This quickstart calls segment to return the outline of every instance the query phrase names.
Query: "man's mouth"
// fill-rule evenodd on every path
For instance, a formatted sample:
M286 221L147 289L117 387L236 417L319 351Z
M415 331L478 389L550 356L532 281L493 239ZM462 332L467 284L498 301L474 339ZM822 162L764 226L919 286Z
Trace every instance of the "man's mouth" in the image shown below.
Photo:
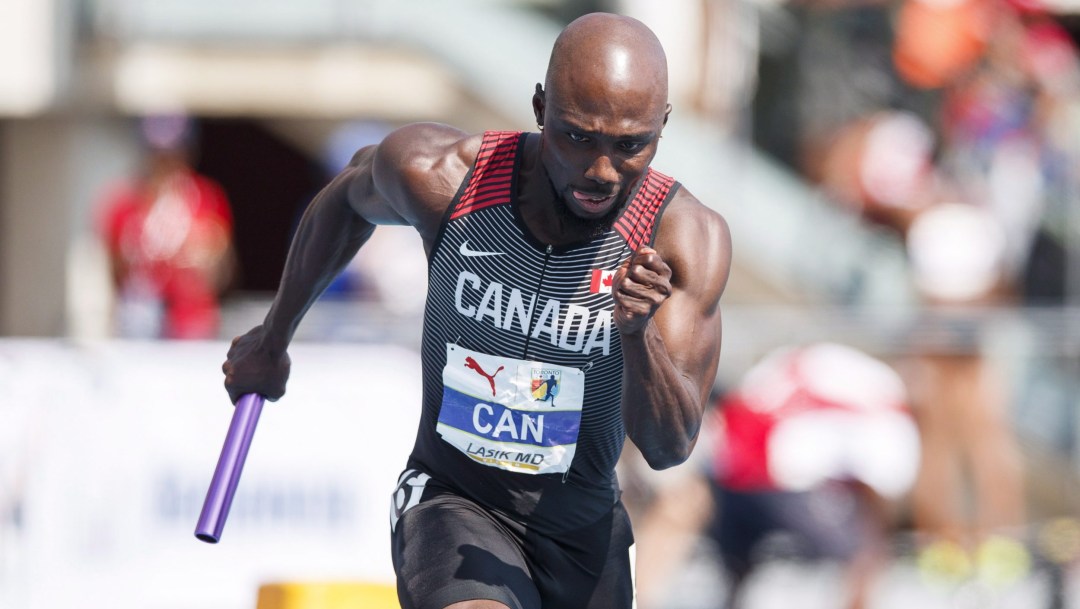
M601 210L607 207L614 199L615 195L610 193L609 194L591 193L577 190L573 190L572 193L575 200L583 207L588 210L593 211Z

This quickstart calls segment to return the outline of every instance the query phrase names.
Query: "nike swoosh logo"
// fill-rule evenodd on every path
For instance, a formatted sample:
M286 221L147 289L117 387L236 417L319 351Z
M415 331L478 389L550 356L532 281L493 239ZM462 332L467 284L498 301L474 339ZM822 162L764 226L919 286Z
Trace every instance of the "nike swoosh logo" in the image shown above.
M459 248L459 252L462 256L469 257L492 256L503 255L503 252L491 252L471 250L468 246L468 241L463 242Z

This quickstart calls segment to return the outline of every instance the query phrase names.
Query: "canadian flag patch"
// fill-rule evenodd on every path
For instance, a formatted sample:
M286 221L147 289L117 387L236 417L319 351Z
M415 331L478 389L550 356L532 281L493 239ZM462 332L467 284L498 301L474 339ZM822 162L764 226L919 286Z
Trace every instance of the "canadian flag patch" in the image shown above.
M615 274L615 270L608 270L594 269L592 272L590 286L590 293L611 293L613 280Z

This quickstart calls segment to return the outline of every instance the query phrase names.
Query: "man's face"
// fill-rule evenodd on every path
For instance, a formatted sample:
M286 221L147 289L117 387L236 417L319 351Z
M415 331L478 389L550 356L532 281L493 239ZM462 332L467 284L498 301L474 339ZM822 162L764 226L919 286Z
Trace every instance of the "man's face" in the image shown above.
M631 190L645 172L654 157L668 110L665 102L642 95L605 95L585 87L567 93L551 91L538 92L534 102L543 121L541 160L559 200L573 216L590 221L606 218L624 205Z

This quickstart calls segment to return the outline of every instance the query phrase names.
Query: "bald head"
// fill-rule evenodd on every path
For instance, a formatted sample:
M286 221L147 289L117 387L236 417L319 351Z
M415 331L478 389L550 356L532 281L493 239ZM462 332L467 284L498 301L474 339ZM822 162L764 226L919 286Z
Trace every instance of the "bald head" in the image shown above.
M546 75L545 88L550 91L593 91L602 95L635 95L639 102L666 105L668 90L668 77L666 56L659 40L645 24L633 18L605 13L593 13L578 18L566 27L555 42Z
M669 113L666 56L658 39L645 25L635 19L611 14L595 13L579 18L566 27L555 42L544 87L538 84L532 100L534 113L541 132L536 149L551 189L556 195L556 210L563 209L566 217L583 221L592 229L609 225L625 206L634 187L646 173L654 156Z

